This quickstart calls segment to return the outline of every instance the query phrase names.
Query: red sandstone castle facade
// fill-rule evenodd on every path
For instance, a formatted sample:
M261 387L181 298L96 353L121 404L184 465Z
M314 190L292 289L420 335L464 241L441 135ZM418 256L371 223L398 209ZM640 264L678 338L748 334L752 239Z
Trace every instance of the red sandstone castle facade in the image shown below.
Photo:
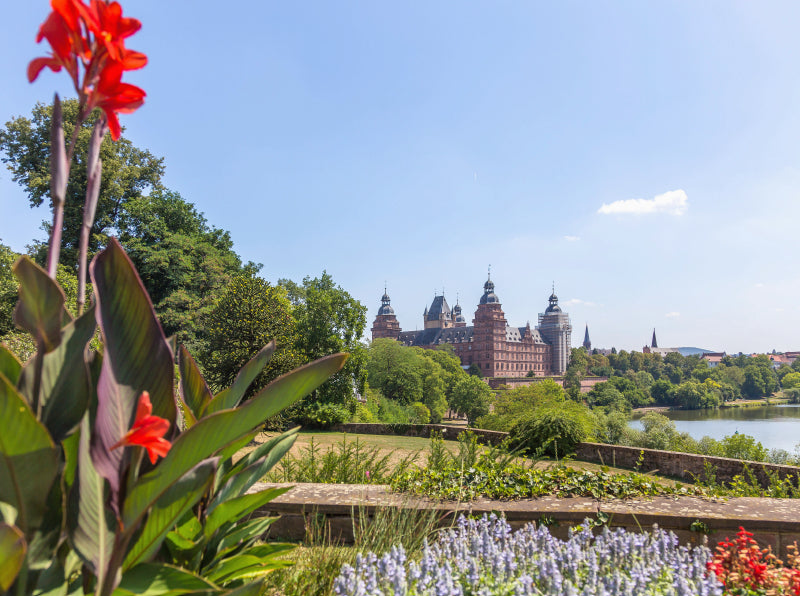
M535 376L563 375L568 363L571 338L571 326L568 315L558 305L558 299L554 292L544 313L539 314L539 324L532 329L529 322L525 327L512 327L508 325L498 297L494 292L494 283L488 278L471 326L467 326L459 304L450 309L443 295L435 297L430 307L424 310L424 330L403 332L391 306L389 296L385 292L372 329L372 338L393 338L406 345L433 348L445 344L452 345L464 368L476 365L484 377L526 377L530 372Z

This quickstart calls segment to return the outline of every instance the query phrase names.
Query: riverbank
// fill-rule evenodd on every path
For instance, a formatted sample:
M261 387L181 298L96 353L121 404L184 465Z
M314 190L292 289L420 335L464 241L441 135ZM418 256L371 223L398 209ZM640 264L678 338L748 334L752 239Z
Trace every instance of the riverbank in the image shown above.
M725 402L719 406L720 409L729 408L736 408L759 407L782 405L786 405L790 403L788 398L778 397L771 397L769 398L755 399L747 400L743 399ZM652 412L660 413L674 411L691 411L714 410L718 408L709 408L694 410L687 410L682 408L667 406L649 406L647 407L635 408L630 412L634 416L640 416Z

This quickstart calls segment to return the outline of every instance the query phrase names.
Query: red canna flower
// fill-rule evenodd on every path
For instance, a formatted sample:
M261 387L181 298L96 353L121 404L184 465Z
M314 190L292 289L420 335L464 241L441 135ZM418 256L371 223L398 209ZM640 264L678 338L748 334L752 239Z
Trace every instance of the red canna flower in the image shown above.
M99 107L104 111L112 138L115 140L119 138L121 131L117 113L130 113L142 105L146 94L142 89L133 85L121 82L123 69L120 63L110 62L101 73L87 104L87 112L95 107Z
M152 406L149 393L145 391L140 397L135 420L131 428L117 443L112 446L111 450L124 446L135 445L144 447L147 451L151 463L155 464L157 457L165 457L171 446L170 442L162 437L169 429L170 424L168 420L152 415Z
M117 114L132 112L142 104L146 93L141 89L121 81L123 71L140 69L147 64L147 55L125 48L125 40L140 29L141 24L137 19L123 17L120 3L103 0L90 0L90 4L84 4L83 0L51 0L51 6L53 10L41 27L36 42L47 39L52 49L51 55L34 59L28 66L28 79L32 83L45 67L57 72L64 68L70 74L82 106L81 121L97 106L104 111L113 140L118 140L121 131Z

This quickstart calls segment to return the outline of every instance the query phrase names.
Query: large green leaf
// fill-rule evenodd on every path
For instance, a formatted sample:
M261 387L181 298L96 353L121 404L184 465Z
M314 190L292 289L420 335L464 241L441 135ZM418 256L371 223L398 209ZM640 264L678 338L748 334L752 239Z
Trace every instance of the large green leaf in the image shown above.
M145 391L149 392L154 414L174 423L176 412L173 391L174 364L173 355L154 312L152 304L132 263L116 240L112 238L107 248L97 255L92 262L90 270L97 299L97 319L103 334L105 347L100 378L97 389L98 405L91 451L95 466L100 475L108 479L113 493L118 494L120 487L120 476L124 449L110 450L131 428L140 395Z
M231 387L219 393L207 406L204 413L206 415L219 411L236 407L240 403L251 384L264 368L272 356L275 350L275 342L272 341L263 348L246 364L242 368L237 375Z
M153 470L142 476L130 491L124 503L123 520L126 527L133 527L149 508L167 488L196 464L260 425L268 418L308 394L341 368L347 358L347 354L336 354L317 360L280 377L265 387L241 407L235 410L225 410L206 417L180 435L162 462Z
M17 384L22 367L22 365L15 355L4 345L0 343L0 374L2 374L11 382L12 386Z
M206 572L206 577L219 584L223 584L238 580L261 577L274 570L291 565L293 563L277 558L294 549L292 544L276 543L271 543L253 547L234 556L221 561Z
M194 593L220 593L220 588L210 581L181 568L163 564L142 563L125 572L120 583L113 593L114 596L142 595L155 596L169 596Z
M281 487L268 489L255 493L244 495L224 502L218 505L208 517L203 529L206 538L211 538L216 530L224 524L229 522L234 523L280 495L286 493L292 487Z
M262 517L238 523L231 527L217 542L217 553L213 559L212 564L225 558L231 554L234 550L249 547L255 542L260 540L266 534L271 524L278 518L272 517Z
M220 504L230 499L244 495L251 486L262 479L272 468L291 448L297 437L297 429L294 429L272 439L249 454L227 474L224 484L217 490L214 497L207 507L207 512L211 513Z
M77 475L72 487L69 502L69 535L72 546L88 566L98 577L98 585L102 584L102 574L107 568L114 542L114 520L106 504L107 496L104 480L95 469L90 453L90 427L88 412L81 421Z
M26 402L4 375L0 375L0 500L14 507L17 511L16 525L28 536L37 528L45 511L47 498L58 471L58 452L44 425L38 421Z
M5 591L9 589L15 580L22 566L27 548L27 545L22 531L14 526L0 522L0 591Z
M47 272L26 256L22 256L13 266L13 271L20 282L19 293L19 299L13 315L14 321L18 326L30 332L37 341L42 343L45 352L49 352L57 346L61 338L62 316L64 309L65 295L56 282L48 276Z
M147 561L160 547L166 535L175 525L178 521L205 493L217 464L217 459L209 459L199 464L175 483L164 493L151 510L143 529L136 542L128 553L123 564L123 572L140 563Z
M212 394L196 363L186 348L181 344L179 351L179 363L181 398L184 405L184 413L187 424L191 426L197 422L206 406L213 398Z
M43 405L42 420L47 427L54 441L58 443L78 425L86 409L92 390L88 366L86 362L86 346L94 334L96 327L94 305L82 315L82 316L66 325L61 332L61 340L58 347L43 357L40 395ZM35 376L35 363L33 359L24 366L18 384L20 392L31 400Z

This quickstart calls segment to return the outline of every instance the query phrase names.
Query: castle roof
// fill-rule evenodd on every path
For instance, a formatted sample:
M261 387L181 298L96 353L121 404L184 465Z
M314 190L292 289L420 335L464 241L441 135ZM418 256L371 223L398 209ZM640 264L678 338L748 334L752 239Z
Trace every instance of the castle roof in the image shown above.
M499 297L494 293L494 284L489 277L484 285L484 293L480 299L480 304L500 303Z
M451 310L445 299L444 294L440 296L435 296L431 304L430 308L426 310L426 320L431 321L438 321L442 315L445 320L451 320Z

